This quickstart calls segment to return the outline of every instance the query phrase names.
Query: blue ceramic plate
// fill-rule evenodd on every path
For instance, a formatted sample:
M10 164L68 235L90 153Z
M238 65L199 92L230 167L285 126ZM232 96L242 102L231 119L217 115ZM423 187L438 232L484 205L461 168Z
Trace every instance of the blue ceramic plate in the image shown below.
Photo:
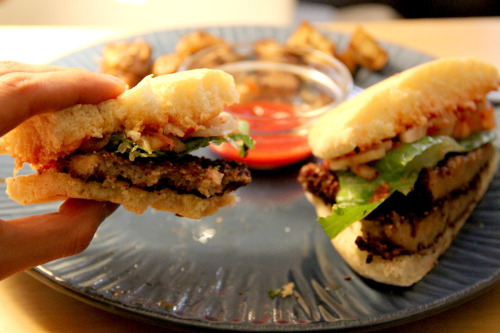
M452 245L439 261L438 265L420 282L411 288L393 288L376 284L360 278L340 258L317 223L314 209L306 200L296 178L300 165L276 171L253 173L253 183L237 192L241 200L235 206L221 209L216 215L200 220L191 220L152 210L138 216L121 208L102 225L88 249L79 255L55 261L33 269L32 275L63 292L101 308L162 326L186 329L227 329L241 331L294 331L360 329L374 329L403 323L436 313L477 295L500 280L500 226L498 222L500 211L500 179L498 175L480 204ZM387 76L431 59L426 55L394 45L384 44L390 52L390 64L380 73L361 71L355 78L356 85L365 87ZM206 29L231 41L251 41L266 37L284 40L290 35L291 29L261 27L230 27ZM12 202L3 194L5 185L1 183L0 212L2 218L11 218L57 210L58 204L37 205L22 207ZM96 71L102 45L95 45L59 59L56 65L81 67ZM129 38L142 37L154 46L154 57L173 51L175 42L189 30L154 32ZM270 297L269 292L291 282L295 285L292 297ZM0 177L10 176L13 164L9 157L0 156ZM347 42L347 35L330 34L341 45Z

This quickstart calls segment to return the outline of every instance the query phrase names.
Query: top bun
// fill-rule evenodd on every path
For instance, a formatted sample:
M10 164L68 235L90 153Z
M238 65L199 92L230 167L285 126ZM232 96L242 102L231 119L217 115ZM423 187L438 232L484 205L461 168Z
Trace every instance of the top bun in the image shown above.
M441 116L447 112L456 112L463 107L470 106L471 102L476 102L484 100L488 92L496 89L499 81L497 69L492 65L471 57L445 58L429 62L415 67L395 75L366 89L363 93L343 103L326 114L314 124L309 135L309 143L315 156L325 159L332 159L352 152L356 147L363 149L380 143L384 140L394 138L412 126L425 125L430 118Z
M0 138L0 152L9 153L15 158L18 166L25 162L35 164L47 164L76 150L89 138L99 139L114 132L122 132L132 139L138 139L144 129L182 137L186 134L204 128L204 124L218 116L225 106L238 102L239 98L232 76L220 70L206 69L199 69L156 77L148 76L135 87L126 91L116 98L108 100L96 105L88 104L81 104L56 112L45 113L32 117L19 126Z

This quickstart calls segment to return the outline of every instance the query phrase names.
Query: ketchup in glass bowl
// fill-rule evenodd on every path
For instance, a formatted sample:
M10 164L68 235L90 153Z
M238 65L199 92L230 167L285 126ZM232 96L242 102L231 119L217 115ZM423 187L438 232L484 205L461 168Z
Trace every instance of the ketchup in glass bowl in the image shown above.
M352 77L348 69L339 61L319 51L303 48L290 47L270 41L264 48L261 41L251 44L219 45L202 51L189 58L183 65L184 70L196 68L216 68L226 71L234 77L236 87L240 94L240 103L226 107L226 111L232 114L248 127L250 135L255 142L254 148L249 151L246 157L239 156L237 149L227 143L209 146L211 150L224 158L243 162L253 169L275 169L303 161L312 154L307 141L309 127L323 114L347 98L353 86Z

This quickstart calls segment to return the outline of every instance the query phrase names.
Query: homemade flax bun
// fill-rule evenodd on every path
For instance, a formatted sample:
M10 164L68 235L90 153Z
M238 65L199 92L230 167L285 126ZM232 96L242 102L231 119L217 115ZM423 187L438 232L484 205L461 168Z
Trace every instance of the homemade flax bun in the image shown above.
M497 169L497 148L492 145L496 135L494 110L485 97L488 92L497 89L499 80L496 68L478 59L466 57L441 59L420 65L389 78L367 89L357 96L345 102L327 114L314 125L308 138L314 155L324 160L319 163L311 163L302 167L299 178L309 200L316 208L318 219L338 252L357 274L376 281L397 286L410 286L426 275L436 263L438 258L449 246L485 192Z
M0 150L12 155L15 159L17 168L28 162L37 173L7 179L7 192L12 199L22 204L28 204L73 198L91 199L119 203L132 212L141 213L149 206L191 218L197 218L214 213L220 207L235 202L234 190L250 182L250 174L245 165L221 160L213 161L188 154L216 140L234 142L245 152L252 140L239 131L238 121L223 110L224 106L237 102L239 98L232 77L224 72L216 70L201 69L154 77L148 76L137 85L116 98L94 105L78 105L56 112L45 113L32 117L0 139Z

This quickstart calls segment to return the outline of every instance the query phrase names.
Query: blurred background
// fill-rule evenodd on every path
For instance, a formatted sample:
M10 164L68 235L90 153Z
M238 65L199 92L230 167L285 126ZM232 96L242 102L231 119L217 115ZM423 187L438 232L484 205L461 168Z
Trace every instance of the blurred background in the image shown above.
M126 26L141 29L212 25L236 25L249 24L276 25L290 25L302 20L316 21L381 20L404 18L487 16L500 15L500 0L421 0L417 1L391 0L369 1L361 0L181 0L44 0L0 0L0 25L100 25Z

